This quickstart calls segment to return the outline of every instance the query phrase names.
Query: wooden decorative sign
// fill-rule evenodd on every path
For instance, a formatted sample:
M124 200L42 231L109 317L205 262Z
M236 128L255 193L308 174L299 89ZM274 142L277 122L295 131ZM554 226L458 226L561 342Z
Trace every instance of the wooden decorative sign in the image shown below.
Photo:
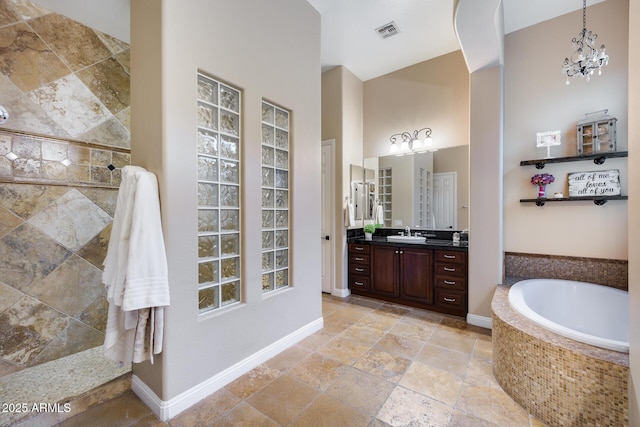
M600 171L592 171L574 172L568 174L569 192L569 197L604 196L616 196L621 194L619 170L604 170Z

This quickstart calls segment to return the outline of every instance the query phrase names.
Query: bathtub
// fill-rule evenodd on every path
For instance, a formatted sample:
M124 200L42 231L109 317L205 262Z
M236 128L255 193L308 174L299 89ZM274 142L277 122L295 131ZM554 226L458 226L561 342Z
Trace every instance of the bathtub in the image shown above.
M509 303L518 312L543 327L565 337L599 347L625 353L629 352L629 307L628 292L613 288L584 282L553 279L533 279L520 281L509 289Z

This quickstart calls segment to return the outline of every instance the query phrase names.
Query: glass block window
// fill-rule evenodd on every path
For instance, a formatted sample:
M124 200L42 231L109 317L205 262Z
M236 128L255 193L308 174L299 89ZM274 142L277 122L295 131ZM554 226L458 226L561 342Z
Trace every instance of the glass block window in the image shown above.
M198 202L198 305L200 314L207 313L240 302L241 295L240 258L240 144L241 96L240 91L203 74L198 73L197 170Z
M290 112L264 101L262 105L262 291L266 293L289 286L289 188L289 141Z

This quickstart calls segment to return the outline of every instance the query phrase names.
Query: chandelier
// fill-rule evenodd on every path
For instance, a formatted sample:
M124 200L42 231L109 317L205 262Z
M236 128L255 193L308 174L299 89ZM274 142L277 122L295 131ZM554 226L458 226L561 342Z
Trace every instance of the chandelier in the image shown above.
M390 138L390 142L389 153L398 155L409 154L413 154L414 152L431 151L435 151L438 149L433 147L433 141L431 137L432 130L429 128L421 128L423 129L413 131L413 133L405 132L393 134Z
M595 41L598 35L586 28L586 0L583 0L583 28L578 37L572 39L575 49L570 58L565 58L563 65L563 71L566 76L566 83L568 86L570 82L569 77L585 77L587 81L590 81L590 77L597 68L599 76L600 75L602 66L607 65L609 60L608 56L605 52L604 43L599 50L595 48Z

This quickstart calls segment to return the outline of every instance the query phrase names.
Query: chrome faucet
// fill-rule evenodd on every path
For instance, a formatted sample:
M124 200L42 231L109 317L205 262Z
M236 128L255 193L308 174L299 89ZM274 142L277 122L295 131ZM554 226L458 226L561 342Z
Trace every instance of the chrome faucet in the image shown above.
M406 226L406 234L407 236L411 236L411 231L409 226Z

